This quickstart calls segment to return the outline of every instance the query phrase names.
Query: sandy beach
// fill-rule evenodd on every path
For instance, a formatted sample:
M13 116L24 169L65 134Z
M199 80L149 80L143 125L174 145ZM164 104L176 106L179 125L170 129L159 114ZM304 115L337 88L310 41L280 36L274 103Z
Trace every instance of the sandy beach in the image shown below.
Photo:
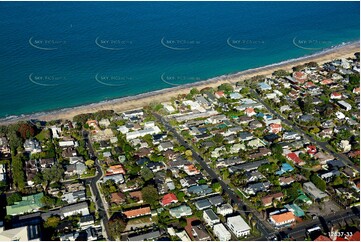
M292 70L292 67L312 61L322 64L334 59L345 58L354 56L355 53L360 51L360 42L340 46L311 55L266 66L243 71L229 75L225 75L194 83L178 86L138 95L134 96L121 98L108 101L70 108L42 113L38 113L5 119L0 120L0 124L2 125L16 122L22 120L37 119L47 121L61 119L71 119L78 114L95 112L101 110L112 110L119 112L139 108L147 105L152 102L162 102L169 101L171 98L180 94L184 94L189 93L189 90L194 87L201 89L207 87L216 87L223 83L235 83L249 78L256 75L270 76L274 71L279 69Z

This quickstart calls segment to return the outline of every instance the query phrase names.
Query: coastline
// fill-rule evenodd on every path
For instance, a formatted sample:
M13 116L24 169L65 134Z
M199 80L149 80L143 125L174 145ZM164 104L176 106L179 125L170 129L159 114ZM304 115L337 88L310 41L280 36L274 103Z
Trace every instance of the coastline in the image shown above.
M180 94L187 94L191 88L196 88L201 89L207 87L216 87L223 83L235 83L246 79L256 75L270 76L274 71L279 69L292 70L292 67L312 61L322 64L336 58L345 58L354 56L355 53L360 51L360 41L350 43L323 50L319 52L309 55L272 64L242 71L232 74L228 74L193 83L186 84L145 93L115 99L96 103L46 112L42 112L17 116L12 116L0 119L0 125L5 125L25 120L36 119L47 121L61 119L71 119L75 116L82 113L90 113L102 110L113 110L117 112L140 108L156 100L158 102L165 102L170 100L171 98Z

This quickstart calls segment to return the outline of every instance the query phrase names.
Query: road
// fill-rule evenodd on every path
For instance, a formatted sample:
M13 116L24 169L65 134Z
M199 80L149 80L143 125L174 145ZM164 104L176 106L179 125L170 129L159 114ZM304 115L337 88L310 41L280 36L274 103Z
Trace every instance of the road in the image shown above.
M305 137L311 142L318 145L320 147L324 150L331 154L339 160L345 164L345 166L353 167L354 166L351 160L350 160L343 154L336 153L327 147L327 142L321 142L316 140L301 129L297 126L292 123L288 120L284 118L275 111L268 104L264 102L256 91L252 90L252 92L255 96L257 100L267 108L274 116L274 117L278 117L283 122L294 129L296 131L300 133Z
M88 132L83 130L83 135L84 141L85 141L88 148L88 150L89 154L92 160L93 158L95 162L94 164L97 170L96 176L92 178L88 179L83 179L86 180L86 185L90 185L94 196L95 196L96 200L94 201L96 204L98 214L102 221L104 228L105 228L106 236L109 240L112 240L109 235L108 218L102 199L97 186L97 182L102 178L103 174L103 172L96 157L93 149L88 137L89 133Z
M220 178L218 176L207 164L204 160L193 147L188 144L175 128L172 127L164 118L154 112L153 114L165 127L169 132L173 133L174 137L178 140L179 143L187 149L191 150L193 154L193 159L197 161L213 180L217 180L221 186L224 192L228 194L229 197L232 201L232 203L237 205L243 215L247 216L250 212L254 214L253 218L256 219L257 225L258 230L262 233L263 237L266 238L275 235L273 227L261 218L261 215L255 210L249 207L244 203L242 201L234 191Z

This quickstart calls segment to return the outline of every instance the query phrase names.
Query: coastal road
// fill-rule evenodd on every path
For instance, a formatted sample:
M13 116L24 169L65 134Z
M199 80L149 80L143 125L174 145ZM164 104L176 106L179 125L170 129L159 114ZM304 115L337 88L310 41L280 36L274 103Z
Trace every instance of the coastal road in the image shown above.
M327 152L331 154L347 166L352 167L354 166L351 160L350 160L343 154L336 153L327 147L327 142L321 142L316 140L301 129L297 126L292 123L288 120L284 118L280 115L266 103L264 102L256 91L252 90L251 92L255 95L256 99L263 105L276 117L280 119L286 124L291 127L296 131L300 133L305 137L311 142L318 145L320 147Z
M271 237L275 235L273 227L268 223L262 219L260 214L255 210L251 208L244 203L242 201L232 188L229 187L208 165L204 160L193 147L188 144L175 128L170 125L163 117L155 113L152 114L158 119L158 121L162 123L169 132L173 133L174 137L178 140L179 143L187 149L191 150L193 154L193 159L197 161L213 180L217 180L221 186L224 192L227 193L233 204L236 204L240 210L242 214L246 216L250 213L254 214L253 218L256 219L256 225L258 229L262 234L263 238L267 238Z
M85 141L88 148L88 150L89 154L92 160L93 158L95 162L94 164L97 170L96 175L95 177L88 179L86 179L86 185L90 185L91 187L92 192L96 199L94 202L96 203L97 211L102 221L108 240L112 240L109 235L109 231L108 222L109 219L106 212L99 190L97 186L97 182L102 178L103 174L103 172L96 157L92 146L89 140L89 134L87 131L83 130L82 132L84 141Z

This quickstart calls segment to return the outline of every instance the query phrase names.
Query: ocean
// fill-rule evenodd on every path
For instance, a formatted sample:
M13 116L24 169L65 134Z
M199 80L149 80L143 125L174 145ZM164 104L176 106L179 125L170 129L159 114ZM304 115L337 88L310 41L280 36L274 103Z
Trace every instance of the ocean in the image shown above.
M138 94L207 79L216 76L227 74L312 54L343 43L358 41L360 37L360 2L340 2L0 2L0 84L0 118L71 107Z

